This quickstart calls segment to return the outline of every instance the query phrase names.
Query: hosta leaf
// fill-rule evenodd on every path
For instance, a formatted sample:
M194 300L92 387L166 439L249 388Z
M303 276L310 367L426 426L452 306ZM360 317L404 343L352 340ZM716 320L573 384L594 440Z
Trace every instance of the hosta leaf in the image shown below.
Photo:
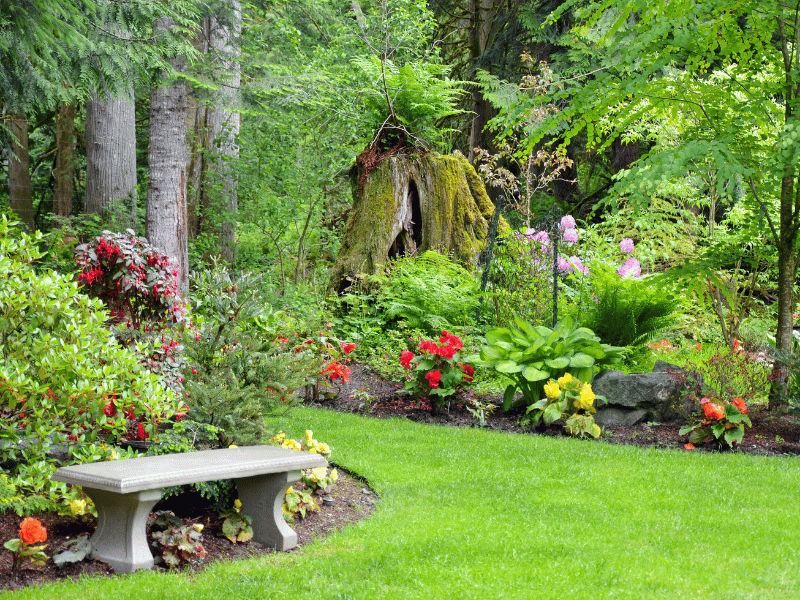
M511 408L516 390L516 386L513 384L509 384L504 393L503 404L504 410L507 411Z
M489 345L494 345L501 341L510 341L511 337L511 331L506 328L496 328L489 330L486 334L486 340Z
M573 356L569 360L569 367L584 368L589 368L594 365L595 359L591 356L583 352L579 352Z
M554 359L548 359L544 360L545 364L552 369L560 370L565 368L571 364L570 358L564 356Z
M532 366L526 366L522 371L522 376L528 381L533 382L540 381L546 379L550 376L550 373L546 371L540 370Z
M504 373L515 373L520 372L523 368L523 366L514 361L510 360L504 360L499 362L495 365L495 369L499 372Z

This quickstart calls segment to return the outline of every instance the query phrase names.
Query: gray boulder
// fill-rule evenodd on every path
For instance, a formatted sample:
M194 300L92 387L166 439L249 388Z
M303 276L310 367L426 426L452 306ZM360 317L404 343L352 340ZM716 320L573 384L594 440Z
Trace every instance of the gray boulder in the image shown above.
M604 371L593 380L592 387L595 394L604 396L609 403L599 407L594 419L600 426L613 425L632 425L649 421L664 422L687 418L695 410L694 401L686 396L687 386L671 373L683 371L680 367L658 360L652 373L640 373L626 374L620 371Z

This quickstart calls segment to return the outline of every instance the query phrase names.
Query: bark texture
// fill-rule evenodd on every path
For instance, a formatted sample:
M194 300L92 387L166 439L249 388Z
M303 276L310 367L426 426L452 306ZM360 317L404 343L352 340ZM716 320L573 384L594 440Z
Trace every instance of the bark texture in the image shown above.
M463 156L400 155L387 158L367 177L359 194L357 169L351 170L354 204L329 284L330 292L341 292L349 286L350 281L364 274L375 274L392 258L431 250L453 257L465 265L475 261L485 242L494 208L477 174Z
M56 156L53 174L54 182L53 212L56 216L67 217L72 214L73 206L73 183L75 152L75 120L76 112L74 103L59 105L56 117Z
M15 139L11 143L11 152L9 158L9 183L10 207L20 221L26 225L31 232L35 229L30 170L30 161L28 143L27 118L22 114L13 114L8 120L7 124L11 133Z
M120 225L128 227L135 225L137 199L135 109L131 87L126 92L117 97L100 98L96 93L86 106L86 150L87 156L85 212L100 215L105 218L109 216L109 211L121 221Z
M187 149L187 113L185 84L164 83L150 91L150 123L148 163L149 167L146 221L146 235L150 243L164 252L179 266L179 290L182 295L188 293L188 250L186 193ZM162 20L159 27L169 27ZM176 62L176 68L182 66Z

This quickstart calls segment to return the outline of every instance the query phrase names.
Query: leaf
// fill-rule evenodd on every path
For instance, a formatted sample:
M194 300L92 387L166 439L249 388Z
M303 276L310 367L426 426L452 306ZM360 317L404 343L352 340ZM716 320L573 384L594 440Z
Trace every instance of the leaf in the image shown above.
M548 378L550 375L550 373L536 368L532 366L526 366L522 371L522 376L528 381L532 382L541 381Z
M695 428L689 435L689 442L696 444L704 443L709 436L708 432L701 428Z
M506 374L522 372L523 366L511 360L503 360L495 365L495 370L501 373L506 373Z
M724 436L725 441L731 446L735 443L739 443L742 441L744 434L744 427L740 425L738 427L726 430Z
M595 359L591 356L582 352L579 352L569 359L569 367L584 368L590 368L595 364Z
M570 358L564 356L554 359L545 359L544 362L549 368L556 370L560 370L565 368L571 364Z
M554 403L549 405L545 410L543 415L543 419L544 423L548 425L557 420L561 418L561 412L559 408L558 404Z
M511 384L506 387L504 394L503 403L504 410L507 411L511 408L516 390L517 389L515 384Z

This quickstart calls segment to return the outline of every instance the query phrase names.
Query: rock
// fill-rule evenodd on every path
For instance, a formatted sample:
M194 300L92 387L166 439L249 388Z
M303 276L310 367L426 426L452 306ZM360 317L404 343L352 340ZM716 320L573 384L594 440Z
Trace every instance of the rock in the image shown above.
M604 396L609 404L599 407L595 420L599 425L632 425L649 421L662 422L688 418L695 409L694 401L686 396L686 384L674 376L670 372L683 371L680 367L658 360L652 373L640 373L626 374L620 371L604 371L595 378L591 385L595 394Z

